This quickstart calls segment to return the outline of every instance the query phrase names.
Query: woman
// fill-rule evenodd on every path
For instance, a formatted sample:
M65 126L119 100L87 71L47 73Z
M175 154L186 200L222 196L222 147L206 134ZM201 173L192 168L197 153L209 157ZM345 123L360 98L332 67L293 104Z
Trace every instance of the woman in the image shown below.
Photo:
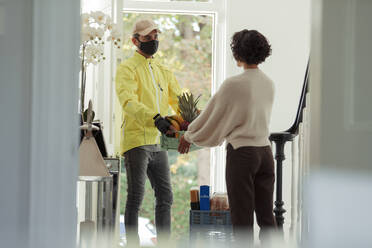
M260 227L260 240L265 231L276 227L273 211L274 163L269 139L269 126L274 96L274 86L272 80L257 67L271 54L271 47L265 37L255 30L244 30L234 33L230 46L238 67L244 67L244 72L240 74L225 80L216 94L212 97L203 111L189 126L187 132L181 137L178 149L180 153L187 153L191 142L200 146L213 147L221 144L226 140L227 146L226 169L226 182L234 234L242 233L244 238L253 239L253 213L256 212L257 223Z

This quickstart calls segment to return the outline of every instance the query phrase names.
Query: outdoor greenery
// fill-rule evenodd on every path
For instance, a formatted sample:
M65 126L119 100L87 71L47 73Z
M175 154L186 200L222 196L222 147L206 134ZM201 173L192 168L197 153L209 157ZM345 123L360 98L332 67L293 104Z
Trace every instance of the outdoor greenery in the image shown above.
M129 58L135 50L131 40L132 28L136 20L145 18L154 20L158 25L161 32L159 36L159 49L156 55L161 61L164 64L173 70L177 79L180 83L181 87L197 95L202 94L198 106L202 110L210 97L212 67L211 69L212 57L212 24L213 20L211 16L191 15L155 14L129 13L124 13L123 18L124 39L123 50L125 58ZM198 169L197 164L201 157L209 153L209 149L204 149L184 155L180 155L175 151L169 151L169 160L174 198L172 209L172 237L177 239L187 235L189 230L190 188L198 185ZM154 194L149 181L147 179L145 197L139 215L148 218L154 223ZM126 183L125 172L123 171L121 182L121 213L124 213L126 197Z

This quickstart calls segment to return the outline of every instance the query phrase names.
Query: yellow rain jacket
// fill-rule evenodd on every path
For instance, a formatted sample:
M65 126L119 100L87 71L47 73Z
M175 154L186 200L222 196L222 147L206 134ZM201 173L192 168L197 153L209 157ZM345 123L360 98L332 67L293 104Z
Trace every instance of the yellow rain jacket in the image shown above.
M173 73L168 69L159 63L153 58L147 58L136 52L134 56L125 61L118 67L116 77L116 92L123 111L123 121L121 129L121 139L120 146L121 154L133 148L145 145L159 144L159 139L160 133L154 124L153 118L158 112L163 116L168 115L170 105L176 112L178 107L178 100L177 96L181 94L181 89Z

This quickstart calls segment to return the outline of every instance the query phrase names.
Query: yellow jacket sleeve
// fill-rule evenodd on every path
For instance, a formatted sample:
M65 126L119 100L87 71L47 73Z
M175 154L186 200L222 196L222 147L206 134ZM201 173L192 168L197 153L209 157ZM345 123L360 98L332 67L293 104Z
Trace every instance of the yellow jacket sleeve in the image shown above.
M128 66L124 65L120 65L117 71L116 78L116 91L118 98L123 110L124 114L133 118L140 123L145 126L153 126L154 121L153 118L157 113L149 108L139 101L136 93L138 89L138 81L135 80L135 74Z
M178 112L178 96L181 95L181 88L177 80L172 72L169 72L169 76L168 93L169 93L168 102L169 104L176 113Z

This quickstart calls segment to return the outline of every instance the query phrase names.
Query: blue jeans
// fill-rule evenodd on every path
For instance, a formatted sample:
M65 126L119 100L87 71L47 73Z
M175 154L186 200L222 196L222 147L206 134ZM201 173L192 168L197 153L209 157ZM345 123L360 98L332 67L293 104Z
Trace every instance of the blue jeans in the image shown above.
M171 207L173 199L170 177L170 173L168 161L168 155L166 151L152 152L138 147L130 150L124 153L125 163L127 178L127 199L125 211L125 225L127 236L127 241L129 245L139 245L138 230L138 214L145 192L146 173L150 181L155 194L156 201L155 212L155 219L158 241L163 241L168 239L170 235L171 219Z

